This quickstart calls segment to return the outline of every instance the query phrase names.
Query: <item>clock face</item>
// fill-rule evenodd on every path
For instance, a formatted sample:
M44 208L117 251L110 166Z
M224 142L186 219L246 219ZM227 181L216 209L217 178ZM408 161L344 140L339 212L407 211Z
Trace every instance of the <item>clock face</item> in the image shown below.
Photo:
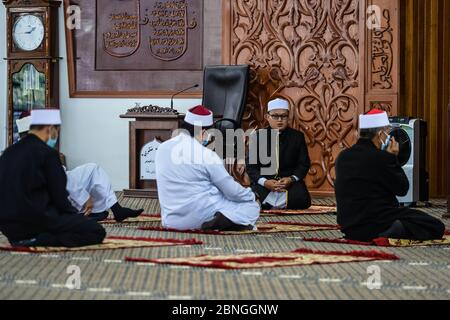
M41 44L44 38L44 32L45 34L44 26L42 20L37 16L28 14L20 16L15 22L12 31L13 35L13 39L16 45L22 50L27 51L31 51L37 49Z

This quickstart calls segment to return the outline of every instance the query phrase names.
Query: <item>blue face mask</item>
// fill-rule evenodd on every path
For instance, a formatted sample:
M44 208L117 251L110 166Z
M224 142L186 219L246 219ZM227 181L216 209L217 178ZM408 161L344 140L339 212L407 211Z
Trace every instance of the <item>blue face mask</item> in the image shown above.
M202 141L202 145L205 146L205 147L209 145L210 141L210 135L208 134L207 138Z
M55 147L57 143L57 139L50 138L47 142L47 145L52 148L56 148Z
M391 135L387 135L386 141L382 142L381 149L381 150L386 151L389 147L391 143Z

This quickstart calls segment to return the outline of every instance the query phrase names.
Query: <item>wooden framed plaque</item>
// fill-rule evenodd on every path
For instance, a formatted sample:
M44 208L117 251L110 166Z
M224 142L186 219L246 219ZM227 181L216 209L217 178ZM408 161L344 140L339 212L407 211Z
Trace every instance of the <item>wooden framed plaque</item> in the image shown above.
M196 84L200 85L198 91L185 92L184 97L200 97L202 90L203 68L207 65L222 64L222 2L218 0L213 1L197 0L64 0L66 19L66 42L70 97L167 97L176 92Z

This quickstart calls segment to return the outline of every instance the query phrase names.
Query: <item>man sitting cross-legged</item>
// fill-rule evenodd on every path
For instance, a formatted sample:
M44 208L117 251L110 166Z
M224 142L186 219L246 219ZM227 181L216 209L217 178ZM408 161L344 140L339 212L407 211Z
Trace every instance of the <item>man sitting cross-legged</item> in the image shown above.
M263 209L308 209L311 205L311 199L304 180L310 168L310 160L306 143L303 133L289 127L288 123L289 117L289 102L283 99L276 99L269 102L266 118L269 123L270 127L256 132L250 139L250 149L257 148L257 161L252 162L251 157L247 157L247 170L252 182L252 188L259 197L262 204ZM267 155L272 160L266 164L261 158ZM273 171L269 167L274 167L273 172L264 173L263 170ZM277 136L274 142L272 136Z
M336 172L335 189L338 213L337 220L347 239L362 241L370 241L379 237L400 239L423 240L441 239L445 231L445 225L439 220L419 211L408 208L401 208L396 197L407 195L409 188L409 181L397 159L399 148L398 144L389 134L391 129L387 113L379 110L373 110L367 114L360 116L360 138L354 146L342 152L336 160Z
M13 246L55 246L74 247L98 244L102 243L106 235L104 228L95 221L89 219L79 214L69 201L66 186L67 178L60 161L59 153L52 147L54 142L51 138L52 132L59 129L61 123L59 110L33 110L31 116L31 126L29 134L15 144L6 149L0 158L0 230L8 239Z
M259 216L260 208L251 189L243 187L232 178L225 168L223 162L216 153L205 147L208 143L207 131L213 124L213 116L211 111L201 106L197 106L188 111L182 126L184 132L161 144L158 149L156 156L156 173L159 199L161 206L163 227L181 230L193 229L242 231L241 230L253 230Z

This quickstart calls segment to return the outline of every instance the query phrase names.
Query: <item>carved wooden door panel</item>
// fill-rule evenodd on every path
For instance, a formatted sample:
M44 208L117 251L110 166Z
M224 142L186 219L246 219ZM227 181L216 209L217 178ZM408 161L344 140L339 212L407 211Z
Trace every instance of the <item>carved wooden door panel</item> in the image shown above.
M358 131L358 115L368 110L373 106L382 106L395 115L397 106L398 86L397 68L392 60L398 46L392 46L399 41L392 24L398 25L398 1L367 0L224 0L224 64L249 64L251 68L251 78L248 103L244 118L245 128L259 128L267 126L264 117L268 100L281 96L290 101L292 109L290 116L291 126L304 132L308 143L312 166L307 178L309 189L315 194L334 194L333 186L335 161L338 154L356 142Z

